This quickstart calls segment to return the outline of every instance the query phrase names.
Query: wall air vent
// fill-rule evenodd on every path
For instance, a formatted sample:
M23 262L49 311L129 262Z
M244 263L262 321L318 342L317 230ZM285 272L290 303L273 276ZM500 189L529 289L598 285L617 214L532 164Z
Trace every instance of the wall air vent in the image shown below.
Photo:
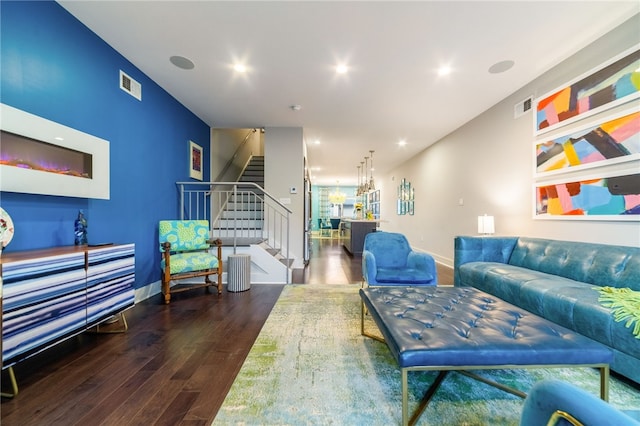
M524 100L518 103L514 106L514 119L520 117L530 110L531 110L532 106L532 95Z
M141 101L142 96L141 89L141 84L136 81L129 76L120 69L120 83L119 81L120 88L132 96Z

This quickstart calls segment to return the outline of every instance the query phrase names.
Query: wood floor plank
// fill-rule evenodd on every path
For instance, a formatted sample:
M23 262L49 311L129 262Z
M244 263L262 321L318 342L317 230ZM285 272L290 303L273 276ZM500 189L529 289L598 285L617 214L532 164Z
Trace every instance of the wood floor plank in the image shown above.
M65 419L70 424L74 424L88 413L105 406L116 407L121 404L121 394L117 391L122 387L139 386L140 382L151 373L147 371L139 371L140 366L145 362L145 358L124 353L107 366L99 368L95 373L88 377L85 383L86 387L78 387L65 399L59 401L55 409L51 412L50 416L54 415L56 419ZM101 418L99 415L94 418ZM80 405L83 409L79 410Z
M158 354L153 360L142 367L141 371L147 371L151 373L148 379L137 389L129 394L127 399L116 409L106 416L103 423L117 425L130 424L151 424L157 419L164 408L169 397L178 393L186 385L184 380L172 380L171 377L179 367L178 361L183 357L187 357L190 350L184 349L180 351L175 351L169 356L164 352Z
M156 391L149 394L150 398L145 402L141 401L141 405L135 415L128 417L123 416L112 420L111 416L105 420L105 424L117 426L126 425L148 425L157 424L158 420L170 402L182 389L184 385L184 381L171 380L167 380Z
M208 426L214 418L282 289L283 285L253 285L249 291L237 293L223 292L221 296L198 290L173 295L171 305L164 305L159 295L136 305L126 313L129 329L127 333L99 335L84 333L15 366L20 393L15 399L2 398L0 422L4 426L79 425L163 425ZM298 276L302 284L361 284L361 257L350 257L337 240L314 241L310 264ZM438 265L439 283L448 284L453 282L453 270ZM2 377L6 387L6 370Z
M184 391L184 390L178 393L171 401L160 417L155 423L157 425L164 425L171 426L181 424L187 412L199 395L199 392Z

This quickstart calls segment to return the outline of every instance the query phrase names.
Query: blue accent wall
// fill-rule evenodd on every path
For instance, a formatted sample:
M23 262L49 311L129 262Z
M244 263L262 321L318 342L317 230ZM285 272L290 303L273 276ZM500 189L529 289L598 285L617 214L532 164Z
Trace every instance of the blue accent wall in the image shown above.
M0 102L95 136L110 141L110 200L100 200L0 192L0 205L11 215L15 228L14 238L4 251L18 251L74 244L73 227L79 209L83 209L88 222L88 243L136 243L136 289L160 279L157 224L159 220L178 218L178 196L175 181L189 181L188 159L189 141L194 141L204 148L204 179L209 180L209 150L210 128L136 67L55 2L3 2L1 6L1 73ZM143 85L141 102L119 88L119 69ZM187 72L176 68L175 73Z

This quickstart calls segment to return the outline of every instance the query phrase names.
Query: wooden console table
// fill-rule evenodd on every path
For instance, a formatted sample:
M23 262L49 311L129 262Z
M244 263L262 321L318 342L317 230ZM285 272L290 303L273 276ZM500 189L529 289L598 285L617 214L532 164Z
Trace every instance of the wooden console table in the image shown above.
M15 396L18 392L12 366L60 342L98 325L116 314L121 314L123 331L127 330L123 311L134 305L135 249L134 244L95 247L74 246L19 252L3 253L0 259L2 318L2 369L9 369L13 393L2 396Z

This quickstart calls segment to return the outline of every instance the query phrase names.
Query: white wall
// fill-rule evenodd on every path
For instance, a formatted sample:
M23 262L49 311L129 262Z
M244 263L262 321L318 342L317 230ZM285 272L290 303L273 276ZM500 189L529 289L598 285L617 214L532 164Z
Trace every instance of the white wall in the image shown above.
M304 154L303 129L299 127L265 127L264 144L265 166L265 190L277 199L287 199L291 202L286 206L292 211L290 223L290 250L295 257L294 268L300 268L304 266L303 249L304 227ZM289 193L292 187L296 188L297 194Z
M253 129L215 129L211 128L211 181L235 181L241 172L248 158L252 155L263 156L262 135L260 131L253 132ZM219 176L221 172L240 146L247 135L249 135L247 142L238 153L232 164L223 176Z
M382 187L382 217L387 220L380 229L405 233L414 247L431 253L439 261L448 265L453 265L453 240L456 235L477 235L477 216L485 213L495 216L497 235L525 236L635 246L640 246L640 222L554 220L533 219L534 199L533 190L534 140L532 111L514 120L514 105L531 95L540 96L595 67L614 56L640 42L640 14L631 19L516 92L512 95L408 161L377 180ZM396 189L401 178L407 178L415 187L415 216L396 216ZM508 72L518 72L517 67Z

